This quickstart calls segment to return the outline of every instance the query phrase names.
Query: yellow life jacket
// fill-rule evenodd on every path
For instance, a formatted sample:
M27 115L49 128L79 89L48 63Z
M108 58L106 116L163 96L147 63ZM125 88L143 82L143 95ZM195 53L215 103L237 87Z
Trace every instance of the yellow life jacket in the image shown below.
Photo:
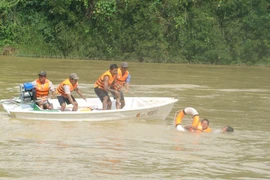
M108 85L109 86L111 86L112 85L115 78L115 75L112 75L110 71L109 70L107 71L100 76L97 80L94 85L94 88L98 87L99 88L105 90L104 87L104 78L105 76L109 76Z
M199 132L211 132L211 128L209 126L207 129L203 130L202 127L201 122L199 122L197 126L197 127L196 131Z
M70 87L70 92L71 92L78 87L78 83L77 83L73 86L71 82L70 83L69 79L67 79L63 81L58 87L56 91L57 94L61 94L62 96L67 97L67 95L64 90L64 86L67 85Z

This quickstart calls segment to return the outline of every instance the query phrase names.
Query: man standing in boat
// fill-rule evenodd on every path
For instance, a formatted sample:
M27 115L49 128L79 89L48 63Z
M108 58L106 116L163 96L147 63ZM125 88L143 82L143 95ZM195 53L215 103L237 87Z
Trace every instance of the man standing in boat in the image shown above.
M113 88L118 91L119 91L120 95L121 110L125 105L125 101L123 93L123 88L125 88L126 92L129 92L129 87L131 76L128 70L129 67L127 62L123 62L120 68L118 68L117 73L117 75L113 84ZM116 93L112 92L113 96L116 98L115 94Z
M63 111L65 110L66 104L72 104L73 106L72 112L73 111L77 111L78 109L78 104L74 97L73 97L71 93L73 91L75 91L80 95L81 99L82 97L85 101L86 99L82 94L78 87L78 80L79 78L76 73L71 73L73 74L70 74L68 79L64 80L58 87L56 92L59 103L61 107L60 110Z
M103 110L110 110L112 104L108 92L114 93L117 101L116 108L119 109L121 108L120 101L119 96L120 98L120 94L118 90L111 88L112 85L116 77L118 69L118 66L115 64L111 64L110 67L110 69L102 74L97 80L94 85L94 91L101 101L103 105Z
M32 84L34 88L36 96L36 97L35 101L38 106L42 109L53 109L52 103L51 105L48 100L49 92L53 93L52 94L52 97L54 97L55 93L55 88L51 81L46 78L47 76L45 71L41 71L38 75L39 78L32 82Z

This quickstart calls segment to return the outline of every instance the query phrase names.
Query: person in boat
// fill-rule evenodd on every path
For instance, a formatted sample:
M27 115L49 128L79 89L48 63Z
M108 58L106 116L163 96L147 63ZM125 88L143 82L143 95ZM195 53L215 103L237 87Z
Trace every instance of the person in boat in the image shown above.
M186 107L188 108L184 108L184 109L177 112L174 120L175 126L178 131L183 131L187 130L191 132L211 132L211 128L209 127L209 123L210 123L208 119L202 119L200 122L199 112L198 114L197 110L191 107ZM193 121L191 125L186 125L183 129L182 123L183 117L188 114L188 115L192 115Z
M125 106L125 101L123 93L123 88L125 88L125 92L129 92L129 88L131 76L128 70L129 67L127 62L122 62L122 63L120 67L117 71L117 75L114 82L112 86L112 88L118 91L119 91L120 95L120 99L121 109ZM116 98L115 94L113 91L112 94L116 100Z
M49 93L51 92L52 96L51 95L52 99L55 95L55 88L53 84L50 80L47 79L47 76L45 71L40 71L42 72L38 73L38 79L32 82L33 88L34 91L35 89L35 95L36 95L35 99L36 104L42 109L53 109L53 106L48 100Z
M120 109L120 93L118 90L111 88L112 84L113 84L117 74L118 68L119 67L115 64L111 64L109 68L111 68L110 69L103 73L96 81L94 85L94 91L102 103L103 107L103 110L110 110L112 104L108 92L114 93L116 98L116 108L119 109Z
M58 87L56 91L58 101L61 107L60 110L63 111L65 110L66 106L66 104L72 104L73 106L72 111L77 111L78 109L78 104L76 100L71 93L73 92L71 91L76 91L78 95L85 100L87 100L86 99L81 92L78 87L78 80L79 78L76 73L73 73L69 75L69 78L64 80Z

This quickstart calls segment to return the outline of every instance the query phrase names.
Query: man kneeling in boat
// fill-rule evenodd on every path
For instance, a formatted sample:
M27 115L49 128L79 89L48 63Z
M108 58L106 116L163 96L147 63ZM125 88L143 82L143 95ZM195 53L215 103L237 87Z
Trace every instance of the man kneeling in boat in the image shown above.
M200 121L199 114L196 109L195 109L191 107L187 107L180 111L178 111L175 117L175 121L174 119L176 129L179 131L185 131L185 129L191 132L211 132L211 128L209 126L209 121L208 119L204 119ZM182 124L182 121L183 117L187 114L192 115L193 121L191 125L186 125L184 129L181 124Z
M49 92L53 93L52 94L52 97L54 97L55 93L55 89L51 81L46 78L46 72L44 71L42 71L38 74L39 78L32 82L33 88L34 86L36 96L36 100L35 100L37 105L42 109L53 109L53 108L52 104L49 103L48 98Z

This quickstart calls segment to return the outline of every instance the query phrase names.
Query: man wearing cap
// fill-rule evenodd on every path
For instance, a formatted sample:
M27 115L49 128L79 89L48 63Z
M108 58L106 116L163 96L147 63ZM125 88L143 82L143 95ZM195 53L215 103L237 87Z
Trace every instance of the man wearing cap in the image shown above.
M36 92L36 100L35 100L37 105L42 109L53 109L53 108L52 104L49 103L48 98L49 92L53 93L52 94L52 98L55 94L55 89L51 81L46 78L46 73L45 71L41 71L38 75L39 78L32 82L34 88Z
M120 105L119 98L120 93L116 90L112 88L111 87L114 81L117 74L118 66L115 64L111 64L110 66L110 70L107 71L100 76L97 80L94 85L94 91L101 101L103 105L103 110L107 110L111 109L111 101L108 92L115 93L115 97L117 97L118 102L116 106L117 109L120 109Z
M78 80L79 78L76 73L71 73L73 74L70 74L68 79L64 80L58 87L56 91L57 95L57 98L61 107L60 110L63 111L65 110L66 104L72 104L73 106L72 112L73 111L77 111L78 109L78 104L74 97L73 97L71 93L74 89L85 101L86 99L82 94L78 87Z
M124 94L123 96L122 88L125 87L127 93L129 91L129 87L131 76L128 70L127 70L129 67L127 62L122 62L121 66L122 67L118 68L117 75L114 82L113 87L115 90L119 91L120 95L121 110L125 105L125 103ZM112 93L115 98L115 93Z

